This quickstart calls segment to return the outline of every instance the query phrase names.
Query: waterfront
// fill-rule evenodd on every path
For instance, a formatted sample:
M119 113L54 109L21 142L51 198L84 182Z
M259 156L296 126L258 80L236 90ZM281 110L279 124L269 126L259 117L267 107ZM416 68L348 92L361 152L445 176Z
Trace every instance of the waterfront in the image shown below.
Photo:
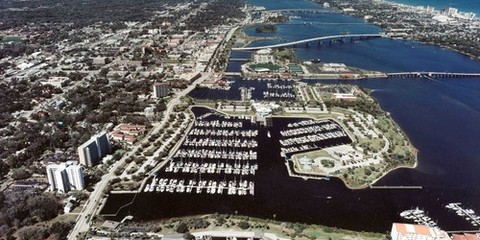
M468 12L473 12L477 14L477 18L479 14L480 16L480 2L478 1L464 0L394 0L396 1L391 1L393 2L411 5L418 6L431 6L436 8L437 9L445 9L450 7L457 8L461 11Z
M285 165L277 150L279 143L273 140L280 137L272 130L272 138L267 138L267 128L259 128L258 170L255 176L255 195L251 197L198 195L188 198L181 194L141 193L131 207L122 211L120 215L133 214L138 221L215 212L256 216L295 222L317 223L356 230L387 231L393 221L401 221L399 212L417 206L425 210L431 218L437 221L439 226L447 230L473 228L460 217L445 210L444 206L451 202L460 202L480 212L480 176L477 169L480 169L480 151L478 147L480 110L480 79L443 79L407 78L367 80L348 82L373 90L372 95L377 99L384 110L389 112L419 151L419 163L416 169L399 169L381 179L376 185L402 185L423 186L422 190L388 190L382 189L350 190L339 180L322 181L297 179L288 177ZM437 71L480 72L480 63L457 53L432 46L406 41L397 41L386 39L379 39L318 48L302 48L295 50L301 59L320 59L327 62L343 62L351 66L384 71L411 71L416 70ZM132 195L111 195L106 211L122 204L123 199L131 199ZM288 36L297 28L281 27L276 34ZM277 4L277 8L300 7L290 1L285 1ZM277 119L273 127L280 129L288 124L287 120ZM315 36L325 33L320 29L316 32L310 28L309 33ZM244 86L246 81L237 80L236 84ZM230 98L229 94L223 92L223 98ZM276 1L267 1L267 5L277 3ZM221 92L209 94L214 97ZM298 32L297 37L301 37L302 32Z

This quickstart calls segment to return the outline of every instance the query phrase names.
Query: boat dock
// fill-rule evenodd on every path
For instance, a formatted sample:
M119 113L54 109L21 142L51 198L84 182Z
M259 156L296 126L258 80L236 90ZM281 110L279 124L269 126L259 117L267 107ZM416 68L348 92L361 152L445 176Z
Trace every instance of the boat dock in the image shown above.
M257 160L258 132L255 126L255 121L248 117L235 117L211 111L197 116L192 126L179 147L165 165L151 181L145 185L142 192L175 193L210 194L247 195L254 195L254 177L258 168Z
M417 224L426 225L432 227L437 227L437 223L430 218L430 217L426 215L425 211L420 209L417 206L417 208L404 211L400 213L400 216L405 219L410 220L416 223Z
M188 193L195 193L200 194L204 193L211 194L244 195L254 195L254 182L245 180L241 181L233 181L235 180L226 181L202 180L197 182L196 180L191 179L187 181L169 178L159 178L161 179L156 179L150 184L145 187L144 192Z
M424 188L421 186L374 186L370 185L369 188L372 189L384 189L401 190L406 190L410 189L413 190L419 190Z
M466 209L462 207L461 208L461 203L450 203L444 207L446 208L455 211L455 213L459 216L463 217L466 221L468 221L475 227L476 227L480 226L480 216L476 215L475 211L472 209Z
M263 98L265 99L278 100L287 100L296 99L296 94L294 90L294 86L292 84L288 84L270 83L271 82L267 83L267 90L263 92Z
M279 132L282 137L280 141L281 147L281 154L284 155L298 152L316 150L321 148L334 146L339 144L343 144L351 141L348 136L338 123L331 120L306 120L288 124L287 128Z

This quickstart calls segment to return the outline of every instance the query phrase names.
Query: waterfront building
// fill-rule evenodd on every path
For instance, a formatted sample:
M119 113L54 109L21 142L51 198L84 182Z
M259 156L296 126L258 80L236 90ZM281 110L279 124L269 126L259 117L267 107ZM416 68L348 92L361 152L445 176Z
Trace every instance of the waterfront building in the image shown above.
M53 191L57 190L60 193L65 193L71 190L83 190L85 187L83 171L82 167L74 161L69 161L64 163L58 164L50 164L46 167L47 175L50 186L50 190Z
M168 83L157 83L153 85L153 90L155 99L156 98L161 98L167 96L169 92L170 87Z
M106 132L102 132L94 136L82 145L78 147L77 151L78 151L80 163L85 166L91 167L99 163L100 159L107 155L111 150L111 145Z
M391 239L394 240L448 240L450 239L448 235L445 231L439 229L424 225L409 224L399 223L393 223L391 233Z
M457 233L452 235L452 240L480 240L480 233L474 234L476 233L469 233L459 234Z
M275 60L273 55L272 54L272 49L268 48L266 49L258 50L254 55L254 63L260 64L269 63L275 63Z

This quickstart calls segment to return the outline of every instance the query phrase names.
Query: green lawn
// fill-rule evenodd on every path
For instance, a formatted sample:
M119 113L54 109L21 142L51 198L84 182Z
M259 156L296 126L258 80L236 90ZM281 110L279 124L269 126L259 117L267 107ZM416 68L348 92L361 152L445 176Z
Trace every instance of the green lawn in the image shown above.
M21 36L5 36L0 42L4 43L11 42L19 42L23 39L22 38Z

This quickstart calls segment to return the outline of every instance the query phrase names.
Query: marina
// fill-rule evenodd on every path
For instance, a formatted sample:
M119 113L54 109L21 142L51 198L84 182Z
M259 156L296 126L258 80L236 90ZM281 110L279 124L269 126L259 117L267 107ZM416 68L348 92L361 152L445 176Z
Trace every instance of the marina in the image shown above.
M286 129L282 124L291 120L274 119L274 127L270 129L271 138L267 138L267 130L259 129L258 166L254 181L256 190L254 197L241 197L225 194L197 194L193 197L185 197L185 193L169 193L168 197L154 193L139 194L132 206L121 210L118 217L133 214L140 221L154 220L171 217L188 216L218 212L268 218L275 216L277 221L316 223L362 231L389 231L392 221L400 221L399 212L419 205L445 229L478 229L462 219L445 212L445 205L450 202L461 202L473 209L478 209L480 205L478 192L479 176L465 170L478 169L478 139L480 128L475 120L478 116L480 82L469 79L451 79L432 80L406 77L405 79L370 79L363 81L352 81L348 83L372 90L372 94L385 111L389 112L419 151L419 166L417 170L397 169L378 182L378 186L423 186L423 190L417 190L413 193L395 190L366 189L351 191L340 180L333 178L328 181L305 181L300 178L291 178L285 168L285 163L278 153L280 147L278 131ZM409 41L376 39L371 41L320 48L295 48L296 55L303 60L319 58L326 62L342 62L349 66L386 72L444 71L478 72L478 62L449 50ZM240 100L239 86L254 87L253 99L261 99L269 81L248 81L234 75L235 81L230 90L195 89L189 96L200 99L227 100ZM331 29L326 25L309 25L304 29L286 24L272 35L284 41L290 41L335 33L335 29ZM131 201L133 194L110 194L104 213L116 212L119 206ZM289 8L290 3L302 8L313 8L313 2L283 1L270 1L268 8ZM312 16L312 21L331 22L353 22L349 17L329 15L323 18ZM375 26L355 25L345 31L360 32L377 30ZM161 178L172 178L189 181L180 170L176 173L162 173ZM248 35L259 36L252 27L245 30ZM249 58L248 54L240 55L233 50L232 57ZM265 40L251 46L269 45L272 41ZM240 68L239 62L229 63L230 68ZM218 183L224 176L212 175ZM226 175L227 181L234 180L235 175ZM333 196L328 204L323 196ZM202 174L202 180L208 180L209 174ZM338 85L341 81L328 81ZM265 1L251 3L262 5Z
M201 99L217 99L240 100L244 101L253 100L265 100L288 101L293 101L297 98L297 93L294 87L295 81L263 78L253 79L245 79L238 77L228 77L229 88L212 88L200 87L193 90L189 95L194 98Z
M236 180L225 181L203 180L197 182L196 180L191 179L187 181L183 179L179 180L174 178L161 178L159 179L155 177L149 185L148 183L144 189L144 192L155 192L182 193L195 193L199 194L203 193L212 194L244 195L254 195L254 182L245 180L241 181L234 181Z
M234 117L218 113L208 109L195 107L191 109L197 117L178 150L170 157L169 162L144 188L143 192L174 193L216 194L239 195L254 195L254 177L258 168L257 160L258 134L255 124L249 117Z
M459 216L463 218L467 221L470 222L471 225L475 227L479 227L480 225L480 216L476 215L475 211L473 209L463 208L461 205L461 203L450 203L444 207L446 208L453 211Z
M294 86L288 82L283 83L285 84L273 83L269 83L268 81L267 86L267 90L263 92L263 99L267 99L274 100L274 99L279 100L293 100L297 97L294 91Z
M400 213L400 216L405 219L413 222L417 224L426 225L430 226L431 227L438 227L436 222L432 220L429 216L426 215L425 211L420 209L417 207L414 209L406 210Z
M310 151L320 149L322 148L335 146L343 144L351 143L351 140L339 124L332 120L304 120L297 122L288 124L286 129L280 131L281 139L279 140L281 145L281 152L282 156L299 152Z

